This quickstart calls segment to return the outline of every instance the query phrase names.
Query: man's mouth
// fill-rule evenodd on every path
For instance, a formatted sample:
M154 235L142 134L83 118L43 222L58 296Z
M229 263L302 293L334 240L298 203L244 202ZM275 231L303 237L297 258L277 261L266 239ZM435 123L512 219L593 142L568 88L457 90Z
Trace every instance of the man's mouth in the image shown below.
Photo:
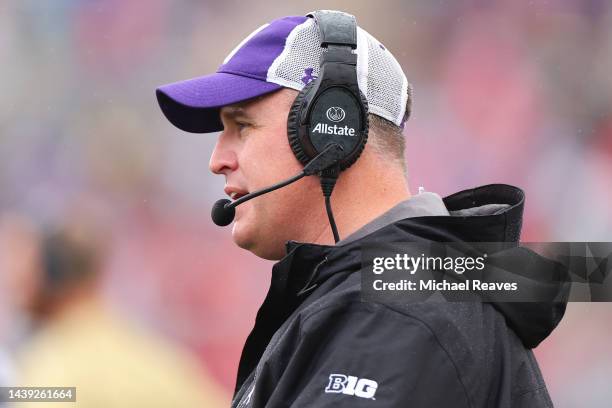
M248 191L235 187L231 186L227 186L224 190L227 195L233 200L236 200L248 194Z
M248 193L242 193L234 192L230 194L230 197L232 200L236 200L246 195Z

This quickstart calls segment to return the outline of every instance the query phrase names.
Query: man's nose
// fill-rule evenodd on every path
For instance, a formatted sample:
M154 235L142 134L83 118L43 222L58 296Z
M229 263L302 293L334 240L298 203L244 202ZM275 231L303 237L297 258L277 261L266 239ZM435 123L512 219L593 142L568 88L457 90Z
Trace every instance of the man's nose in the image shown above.
M227 175L231 171L235 171L237 168L237 158L235 152L230 148L224 131L219 137L212 154L209 163L209 168L212 173Z

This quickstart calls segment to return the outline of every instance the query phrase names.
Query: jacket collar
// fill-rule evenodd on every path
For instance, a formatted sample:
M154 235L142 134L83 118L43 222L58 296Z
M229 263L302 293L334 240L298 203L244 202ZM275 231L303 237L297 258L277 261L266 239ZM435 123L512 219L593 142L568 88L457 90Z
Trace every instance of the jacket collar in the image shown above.
M368 235L341 245L333 246L289 241L285 244L287 255L274 265L272 281L277 280L277 286L289 297L300 297L331 275L340 271L357 270L361 262L360 253L363 244L372 243L386 243L428 240L442 242L462 241L467 242L518 242L520 235L524 203L524 194L522 190L513 186L502 184L492 184L462 191L443 198L444 204L451 215L422 216L407 218L394 222L376 230Z

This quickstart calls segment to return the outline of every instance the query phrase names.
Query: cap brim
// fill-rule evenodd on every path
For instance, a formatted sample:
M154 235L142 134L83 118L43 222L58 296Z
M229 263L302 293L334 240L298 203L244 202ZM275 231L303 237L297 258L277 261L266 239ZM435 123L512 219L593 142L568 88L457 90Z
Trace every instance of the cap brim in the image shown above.
M166 118L175 126L184 131L195 133L204 133L221 131L223 127L219 115L219 111L221 107L245 101L274 91L283 88L279 85L261 80L228 73L216 73L210 75L169 84L157 88L156 94L159 105Z

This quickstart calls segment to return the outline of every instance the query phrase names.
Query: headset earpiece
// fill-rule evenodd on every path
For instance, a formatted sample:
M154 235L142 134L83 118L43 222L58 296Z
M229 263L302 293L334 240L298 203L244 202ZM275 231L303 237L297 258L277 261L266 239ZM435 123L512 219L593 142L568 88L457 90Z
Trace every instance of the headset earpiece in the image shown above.
M312 96L316 85L313 81L306 86L295 99L288 116L288 133L289 143L297 159L305 165L331 143L336 143L343 148L344 154L337 164L340 171L344 170L354 164L361 154L367 141L369 125L368 117L361 107L367 107L367 101L361 91L359 95L360 99L356 100L354 94L342 87L329 88L325 91ZM310 115L310 118L303 116Z
M290 110L287 122L289 143L297 159L305 165L331 143L340 145L344 152L336 167L339 172L353 165L361 154L367 141L369 127L367 99L359 89L356 68L358 56L351 51L356 48L357 27L353 16L341 12L318 11L308 15L316 19L321 37L321 46L326 50L322 53L320 65L320 75L305 86L297 96Z
M294 154L299 161L305 166L316 154L314 148L304 137L304 132L300 132L300 117L305 101L310 89L315 85L315 79L306 85L298 94L295 99L288 114L287 129L289 143Z
M314 79L299 93L293 103L288 115L287 126L288 140L293 152L298 160L305 165L324 149L330 143L335 143L341 146L345 152L339 163L339 170L343 170L354 164L361 154L368 139L369 122L367 111L367 101L363 93L359 90L359 100L350 89L340 86L327 87L322 93L318 88Z

